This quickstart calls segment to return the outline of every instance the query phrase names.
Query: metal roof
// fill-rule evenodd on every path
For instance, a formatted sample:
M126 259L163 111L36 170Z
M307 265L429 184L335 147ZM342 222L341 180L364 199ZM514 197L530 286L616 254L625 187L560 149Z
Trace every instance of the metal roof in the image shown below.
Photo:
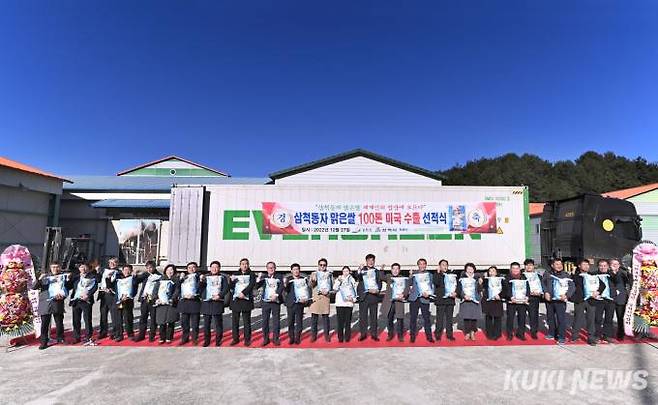
M342 161L356 157L364 157L404 170L420 175L436 180L443 180L444 176L426 169L380 155L364 149L355 149L349 151L306 163L301 165L275 172L269 175L272 180L276 180L293 175Z
M63 187L65 191L138 191L169 192L173 185L196 185L265 184L269 182L270 178L224 177L161 177L155 176L151 177L133 176L69 176L72 182L71 184L65 183Z
M195 162L173 155L171 155L160 159L139 165L139 166L124 170L118 173L117 176L125 175L126 174L137 170L143 168L159 163L174 159L202 168L222 176L229 176L229 174L211 168Z
M0 157L0 166L40 176L62 181L63 182L70 182L70 180L60 177L31 166L15 161L5 157Z
M140 208L163 209L170 209L170 199L106 199L91 204L91 208Z

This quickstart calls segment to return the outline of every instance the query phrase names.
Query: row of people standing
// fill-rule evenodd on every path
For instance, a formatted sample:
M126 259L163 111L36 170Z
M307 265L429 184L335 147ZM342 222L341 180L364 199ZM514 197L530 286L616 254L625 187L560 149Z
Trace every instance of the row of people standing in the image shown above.
M70 289L70 304L73 309L73 329L76 342L81 340L81 319L85 320L87 341L92 338L91 311L96 290L100 308L99 340L108 336L108 313L113 325L112 337L119 342L125 334L137 341L145 339L148 325L150 342L156 339L156 324L160 330L160 343L172 343L175 323L180 320L182 332L181 345L191 340L196 344L199 338L200 316L204 316L204 347L209 345L213 323L217 345L222 345L223 327L222 316L227 305L232 312L232 345L239 342L239 324L242 319L245 345L251 345L251 312L254 308L253 296L255 289L262 289L263 345L270 344L270 325L273 345L280 345L281 304L286 304L288 315L288 331L291 344L300 344L305 306L311 309L311 342L317 339L321 320L325 340L330 341L330 295L335 294L337 321L336 330L339 342L351 341L352 307L359 305L359 340L379 340L378 320L380 300L382 313L387 319L388 341L397 336L402 342L405 333L404 322L407 304L410 312L410 341L414 342L418 333L417 319L420 312L428 341L441 340L444 330L448 340L454 340L453 331L455 299L461 300L459 312L463 321L465 338L473 341L481 313L485 314L485 332L489 339L500 339L504 300L507 314L507 337L525 339L526 312L529 316L531 337L536 339L539 323L539 301L546 301L549 330L547 336L563 343L564 337L566 300L578 295L579 277L574 284L562 268L561 260L553 261L551 270L541 277L535 272L533 260L525 260L523 273L519 263L511 263L508 277L499 277L495 267L490 268L485 278L478 274L473 263L466 264L460 278L448 270L448 262L441 259L436 273L427 271L427 261L420 258L408 277L402 276L399 263L393 264L389 273L375 266L375 255L369 254L355 273L345 266L335 280L327 269L327 259L318 260L318 270L307 277L302 275L299 264L291 265L291 276L284 277L278 273L274 262L266 263L267 272L257 275L250 270L248 259L241 259L238 273L230 275L221 274L221 263L212 261L207 275L199 275L197 263L189 263L184 274L176 274L175 265L167 265L162 274L157 271L153 262L147 263L145 272L137 275L129 264L119 270L117 260L111 258L108 268L100 272L91 271L86 265L80 265L80 275L63 277L56 263L51 266L51 277L42 276L39 285L49 293L42 319L42 348L47 347L51 313L55 319L58 341L63 340L64 299ZM610 336L611 313L608 302L596 303L611 295L602 293L586 299L597 301L587 305L577 305L576 318L580 322L580 312L587 314L587 327L605 318L604 337ZM133 315L134 300L140 300L140 320L138 335L133 332ZM430 307L432 301L436 306L436 327L432 334ZM383 282L389 286L383 291ZM574 320L574 329L580 324ZM622 295L615 292L615 299Z

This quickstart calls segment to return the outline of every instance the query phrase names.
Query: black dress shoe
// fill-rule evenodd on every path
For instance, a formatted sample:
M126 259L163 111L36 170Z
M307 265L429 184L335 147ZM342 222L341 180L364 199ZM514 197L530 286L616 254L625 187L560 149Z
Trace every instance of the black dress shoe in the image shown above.
M447 336L447 339L451 341L455 341L455 340L454 336Z
M386 340L387 342L392 340L394 337L394 335L390 334L388 334Z
M149 342L154 342L156 340L155 336L150 337L152 336L149 337Z
M431 337L430 337L426 340L430 343L435 343L435 340Z
M203 347L208 347L210 344L210 340L204 340Z
M39 346L39 350L43 350L48 348L48 344L47 343L43 343Z
M218 347L222 345L222 340L220 339L221 340L216 340L215 345L217 347Z
M186 344L190 341L188 339L184 339L180 341L179 345L181 345L181 346Z
M525 341L526 339L525 335L518 335L517 338L522 341Z
M330 341L331 343L331 337L329 336L325 336L325 340L324 338L325 342L329 343Z
M119 342L123 341L123 337L116 337L114 340L117 342Z
M198 340L197 338L193 338L193 345L196 345L194 346L198 345Z
M415 343L415 341L416 337L413 335L411 336L410 337L410 341L411 343Z
M279 340L274 340L273 342L274 346L280 346L280 344L281 344Z
M538 338L537 333L535 332L531 332L531 337L533 340L537 340Z
M108 334L107 336L107 333L102 333L98 335L98 337L99 341L101 339L107 338Z
M510 334L508 334L506 338L508 340L506 341L511 341L513 340L513 336Z
M232 340L230 344L230 346L234 346L238 344L239 342L239 340Z
M399 336L398 339L399 342L404 342L404 338L403 336Z
M244 344L245 346L249 346L251 345L251 341L249 340L245 340Z
M310 341L312 343L316 342L317 338L316 336L311 336Z
M135 337L134 337L131 339L135 342L139 342L145 339L143 338L145 337L137 336Z
M366 340L367 336L365 335L361 335L358 339L359 342Z
M64 343L64 339L63 338L59 338L55 341L59 344L63 344Z
M373 341L377 341L377 343L380 339L376 336L372 336L371 338Z
M268 345L271 342L268 340L264 340L261 345L262 346L264 347Z

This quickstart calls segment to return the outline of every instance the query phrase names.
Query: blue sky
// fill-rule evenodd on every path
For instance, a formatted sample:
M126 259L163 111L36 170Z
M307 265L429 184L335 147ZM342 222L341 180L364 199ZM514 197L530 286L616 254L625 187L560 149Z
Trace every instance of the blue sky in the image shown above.
M658 162L658 3L651 1L433 1L429 2L279 1L6 1L0 2L0 154L60 174L109 174L173 153L239 176L257 176L359 146L431 169L442 169L480 157L529 152L551 160L575 158L586 150L608 151Z

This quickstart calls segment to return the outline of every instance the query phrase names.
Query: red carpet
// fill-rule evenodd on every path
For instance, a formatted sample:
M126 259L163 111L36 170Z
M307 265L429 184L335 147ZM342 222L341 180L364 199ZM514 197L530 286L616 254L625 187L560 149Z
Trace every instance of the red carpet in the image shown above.
M311 344L309 332L303 334L301 345L289 345L287 332L281 335L281 346L277 347L271 343L263 348L288 348L321 349L354 348L417 347L437 347L500 346L545 346L556 345L555 340L548 340L544 338L544 334L540 333L537 340L530 339L529 333L524 342L515 337L510 342L504 336L497 340L488 340L481 330L476 333L475 341L465 340L461 331L455 331L455 341L449 341L444 337L440 342L431 343L427 341L423 332L419 333L415 343L409 342L409 334L405 334L405 342L400 342L395 338L387 343L386 339L387 333L383 332L379 335L380 341L373 341L369 336L365 341L358 342L359 333L353 334L350 342L339 343L336 334L332 333L330 342L325 342L323 337L319 337L317 341ZM181 333L178 329L175 334L173 343L160 344L156 338L156 342L149 342L148 338L140 342L135 342L127 338L120 342L116 342L108 338L97 341L98 346L121 347L166 347L179 346ZM242 339L237 346L230 346L231 338L231 331L224 333L222 347L237 348L245 348ZM258 331L252 334L252 343L250 348L262 348L262 332ZM651 339L636 340L627 337L622 341L612 340L617 344L636 344L657 340ZM582 332L580 338L577 342L570 342L570 334L567 332L567 345L586 345L586 333ZM82 342L74 345L71 331L66 331L64 345L83 347ZM35 346L39 344L32 334L25 339L29 345ZM23 338L16 338L11 340L11 344L22 344ZM208 349L215 348L214 333L211 338L211 344ZM198 346L202 347L203 337L203 332L201 332ZM181 347L195 347L191 341ZM658 328L653 328L652 332L658 335ZM51 336L54 336L54 328Z

